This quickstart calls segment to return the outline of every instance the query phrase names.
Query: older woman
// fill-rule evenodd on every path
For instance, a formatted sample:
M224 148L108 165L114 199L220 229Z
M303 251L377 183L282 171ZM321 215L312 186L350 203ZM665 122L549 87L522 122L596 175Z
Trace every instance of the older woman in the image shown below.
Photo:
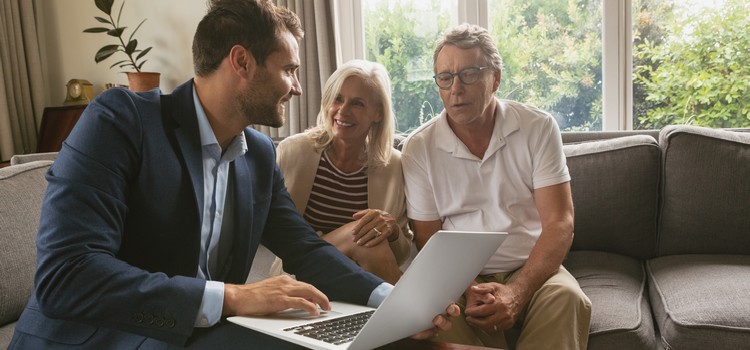
M333 73L325 84L316 126L303 133L289 137L278 145L277 159L285 178L285 183L299 211L307 221L323 238L359 264L362 268L379 276L394 285L402 273L398 267L409 256L412 237L407 225L400 152L393 148L394 118L390 96L390 81L387 71L381 64L360 60L354 60L346 63Z

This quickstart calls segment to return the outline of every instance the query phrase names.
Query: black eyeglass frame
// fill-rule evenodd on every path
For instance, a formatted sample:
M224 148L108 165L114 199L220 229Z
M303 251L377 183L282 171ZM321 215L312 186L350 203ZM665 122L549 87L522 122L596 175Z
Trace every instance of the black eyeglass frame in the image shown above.
M441 72L433 75L433 79L438 87L443 90L449 90L453 85L457 75L462 84L466 85L470 85L476 83L479 79L479 73L485 69L490 69L490 66L482 66L478 67L466 67L462 69L457 72ZM477 75L477 79L471 82L467 83L464 79L464 72L469 70L476 70ZM448 74L451 76L450 82L446 87L441 86L437 79L440 77L438 76Z

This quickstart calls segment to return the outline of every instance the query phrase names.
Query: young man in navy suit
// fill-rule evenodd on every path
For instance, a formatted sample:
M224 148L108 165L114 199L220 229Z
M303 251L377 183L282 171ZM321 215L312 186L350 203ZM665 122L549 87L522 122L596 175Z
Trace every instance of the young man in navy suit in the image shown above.
M34 292L18 323L9 349L93 349L210 348L290 348L296 346L226 322L221 318L232 315L263 315L290 308L304 309L313 314L330 309L328 298L377 307L393 287L359 267L317 236L298 213L284 186L271 140L248 126L254 124L282 126L285 103L302 92L298 79L298 42L303 35L297 15L266 0L212 0L196 31L192 46L196 77L176 88L172 95L163 95L157 90L139 94L122 89L107 90L89 105L47 174L48 185L37 240L38 260ZM256 251L261 242L285 261L285 267L298 278L277 277L251 284L244 284ZM451 327L447 317L437 316L434 329L419 334L422 338ZM448 314L457 315L457 307L450 306Z

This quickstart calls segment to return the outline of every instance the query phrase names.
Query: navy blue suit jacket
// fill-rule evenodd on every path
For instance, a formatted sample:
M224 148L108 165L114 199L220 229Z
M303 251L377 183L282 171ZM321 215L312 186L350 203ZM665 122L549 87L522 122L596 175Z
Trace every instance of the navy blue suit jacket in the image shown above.
M157 91L136 94L121 88L105 91L88 106L47 174L48 186L43 205L37 242L38 260L34 292L16 327L12 348L54 347L65 344L94 348L136 348L143 342L155 340L182 345L190 341L206 281L196 278L199 258L203 197L202 152L193 100L191 80L180 86L170 95L162 95ZM275 149L271 139L250 128L245 128L248 152L234 161L235 189L235 232L229 273L225 283L244 283L260 242L284 260L286 269L302 280L315 285L331 299L366 304L372 291L382 280L362 270L350 260L317 236L295 209L275 160Z

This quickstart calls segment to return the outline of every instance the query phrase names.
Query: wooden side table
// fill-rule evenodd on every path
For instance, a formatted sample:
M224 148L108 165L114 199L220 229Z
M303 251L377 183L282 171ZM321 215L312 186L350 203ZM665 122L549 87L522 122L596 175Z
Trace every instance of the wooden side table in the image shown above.
M68 136L87 105L76 105L53 107L46 107L44 110L41 124L38 136L37 148L36 153L47 152L55 152L60 151L62 143Z

